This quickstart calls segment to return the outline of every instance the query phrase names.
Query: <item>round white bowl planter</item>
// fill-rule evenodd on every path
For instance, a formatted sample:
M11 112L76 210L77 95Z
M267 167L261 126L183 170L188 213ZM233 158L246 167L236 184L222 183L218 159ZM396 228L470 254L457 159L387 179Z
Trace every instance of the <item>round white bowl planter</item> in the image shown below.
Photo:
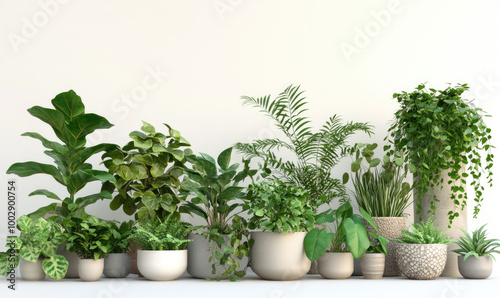
M303 242L307 232L288 233L284 236L282 233L266 232L251 232L251 238L256 241L250 250L251 269L261 278L268 280L278 280L283 281L300 279L308 272L311 266L310 260L306 257Z
M20 272L21 275L24 280L44 280L46 275L42 267L43 258L39 258L37 262L35 263L27 261L24 260L20 258L19 260Z
M155 281L169 281L174 280L181 276L187 270L187 261L188 255L187 250L166 250L162 251L146 250L137 250L137 263L139 272L147 279Z
M104 267L104 260L105 259L101 258L96 260L94 259L79 259L78 268L78 273L80 278L84 281L95 281L99 280L103 273Z
M384 274L385 263L386 259L386 255L383 253L365 253L361 258L360 263L361 261L361 268L362 274L365 279L381 279Z
M427 280L435 279L441 275L445 267L447 258L447 244L419 244L397 243L396 250L397 263L399 268L406 277L410 279Z
M108 278L124 278L128 276L130 272L131 264L130 256L126 253L110 253L107 258L104 259L104 269L103 274Z
M469 256L464 262L464 256L458 256L458 266L460 274L465 278L470 279L486 279L491 275L493 267L493 259L489 256L480 256L479 259L474 256Z
M330 279L346 279L350 277L353 273L354 269L354 258L350 252L325 252L318 260L318 269L319 273L323 278Z

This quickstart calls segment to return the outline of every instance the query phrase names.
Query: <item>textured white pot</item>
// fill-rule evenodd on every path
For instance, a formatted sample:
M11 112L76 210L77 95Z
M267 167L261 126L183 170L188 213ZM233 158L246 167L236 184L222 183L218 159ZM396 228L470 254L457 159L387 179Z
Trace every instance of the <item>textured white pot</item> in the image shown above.
M354 268L354 258L350 252L325 252L318 260L318 269L319 273L323 278L330 279L344 279L348 278L353 274Z
M68 267L67 272L65 276L65 278L79 278L78 268L79 260L79 259L76 253L70 252L66 250L65 249L66 243L59 245L57 249L56 254L64 256L68 262Z
M24 260L20 258L19 260L20 272L21 275L24 280L42 280L44 279L46 275L42 267L43 258L39 258L37 262L35 263L27 261Z
M111 278L123 278L128 276L130 272L131 264L130 256L126 253L110 253L107 258L104 259L104 270L103 272L106 277Z
M80 277L83 281L96 281L100 278L103 273L104 267L104 260L105 259L101 258L97 260L93 259L79 259L78 268L78 273Z
M491 275L493 267L493 259L489 256L480 256L479 259L473 256L468 257L464 262L464 256L458 256L458 265L460 273L464 278L471 279L486 279Z
M296 280L301 278L310 270L311 263L305 254L303 242L307 232L288 233L284 236L282 233L264 232L251 232L251 238L256 241L250 250L251 269L261 278L268 280Z
M445 267L447 256L447 248L446 244L417 244L397 243L396 250L397 264L402 273L409 279L428 280L435 279L441 275Z
M138 250L137 255L137 263L139 272L147 279L155 281L169 281L174 280L181 276L187 270L187 250L156 251L150 250Z
M383 278L385 265L386 257L384 253L365 253L361 258L361 268L362 274L365 279L379 279Z

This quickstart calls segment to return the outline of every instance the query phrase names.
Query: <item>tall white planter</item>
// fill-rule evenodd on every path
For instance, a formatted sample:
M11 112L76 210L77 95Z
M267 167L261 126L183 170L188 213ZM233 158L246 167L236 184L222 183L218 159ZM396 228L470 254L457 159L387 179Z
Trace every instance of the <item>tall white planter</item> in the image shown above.
M137 263L139 272L147 279L155 281L169 281L174 280L181 276L187 270L187 250L169 250L160 251L148 250L137 250Z

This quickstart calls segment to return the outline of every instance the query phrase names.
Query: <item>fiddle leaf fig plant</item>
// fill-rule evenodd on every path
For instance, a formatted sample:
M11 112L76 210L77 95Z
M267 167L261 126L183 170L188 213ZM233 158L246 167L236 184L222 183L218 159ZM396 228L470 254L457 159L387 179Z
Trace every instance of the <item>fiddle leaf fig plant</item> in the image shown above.
M185 200L185 196L179 194L181 183L180 178L185 172L186 157L193 154L190 148L182 150L183 147L190 147L189 143L181 136L180 132L165 124L168 129L168 135L159 132L150 124L144 121L140 131L134 131L130 133L131 141L122 148L112 150L103 155L103 162L117 182L108 182L103 185L103 191L117 192L110 204L111 210L116 210L121 207L127 215L135 215L136 220L143 222L157 218L165 219L170 213L180 217L178 206L181 201Z
M85 213L85 207L101 199L111 199L111 192L105 191L77 198L77 193L85 187L89 182L98 181L104 182L108 181L115 182L114 177L107 172L94 169L92 164L85 162L91 157L98 153L113 149L117 145L109 144L99 144L86 148L86 137L97 129L106 129L113 126L106 119L96 114L86 113L84 105L80 97L72 90L58 94L51 102L54 109L35 106L27 110L31 115L50 125L56 135L62 143L51 141L35 132L27 132L21 135L39 140L47 150L43 152L54 160L55 165L41 163L32 161L16 163L9 167L6 174L15 174L21 177L25 177L37 174L46 174L51 176L59 183L66 187L68 194L67 198L61 198L55 193L45 189L41 189L31 192L29 196L40 195L58 201L60 205L53 203L29 214L34 217L55 216L60 219L70 217L82 217Z
M469 89L468 84L458 84L454 86L450 86L443 90L427 89L425 85L421 84L412 92L395 93L393 97L399 102L400 108L395 114L395 120L389 130L389 135L386 139L391 143L384 148L390 154L402 151L405 163L411 163L416 169L414 187L418 195L414 198L417 205L417 214L422 214L421 201L422 197L430 190L442 187L451 189L452 194L449 199L453 201L456 208L465 208L468 196L465 191L466 179L471 178L474 191L474 218L478 215L483 197L484 185L482 181L491 187L492 179L493 155L490 149L494 147L490 144L491 132L483 118L489 116L480 108L474 106L473 102L463 97L463 93ZM450 209L448 213L450 224L459 213ZM434 196L430 208L427 212L434 214L436 197ZM440 179L441 171L448 171L446 179ZM461 172L464 166L466 171Z

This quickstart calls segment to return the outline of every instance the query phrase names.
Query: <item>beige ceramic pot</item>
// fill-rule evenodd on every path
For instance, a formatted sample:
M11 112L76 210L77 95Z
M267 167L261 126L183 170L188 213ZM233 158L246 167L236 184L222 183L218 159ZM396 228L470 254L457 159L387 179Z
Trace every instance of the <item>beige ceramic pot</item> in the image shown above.
M146 250L137 250L137 263L139 271L145 278L155 281L169 281L174 280L181 276L187 270L187 250L166 250L162 251Z
M83 281L96 281L100 278L103 273L104 267L104 260L105 259L101 258L97 260L93 259L80 259L78 265L78 273L80 277Z
M446 264L447 254L447 244L417 244L397 243L396 248L396 254L398 267L406 277L410 279L427 280L435 279L440 276L444 269Z
M103 274L108 278L123 278L128 276L130 272L131 262L129 254L125 253L110 253L107 258L104 259L104 269Z
M361 258L360 263L361 261L361 268L362 274L365 279L379 279L383 278L385 265L386 257L384 253L365 253Z
M251 237L255 242L250 251L251 268L260 278L268 280L296 280L302 278L309 270L311 266L310 260L306 257L303 243L307 232L288 233L284 236L282 233L264 232L251 232Z
M489 256L480 256L479 259L473 256L469 256L464 262L464 256L458 256L458 266L460 273L464 278L471 279L486 279L491 275L493 267L493 259Z
M348 278L353 274L354 268L354 258L350 252L325 252L318 260L318 269L319 273L323 278L330 279L344 279Z
M20 258L19 260L20 272L21 275L24 280L44 280L46 275L42 267L43 258L39 258L37 262L35 263L27 261L24 260Z

